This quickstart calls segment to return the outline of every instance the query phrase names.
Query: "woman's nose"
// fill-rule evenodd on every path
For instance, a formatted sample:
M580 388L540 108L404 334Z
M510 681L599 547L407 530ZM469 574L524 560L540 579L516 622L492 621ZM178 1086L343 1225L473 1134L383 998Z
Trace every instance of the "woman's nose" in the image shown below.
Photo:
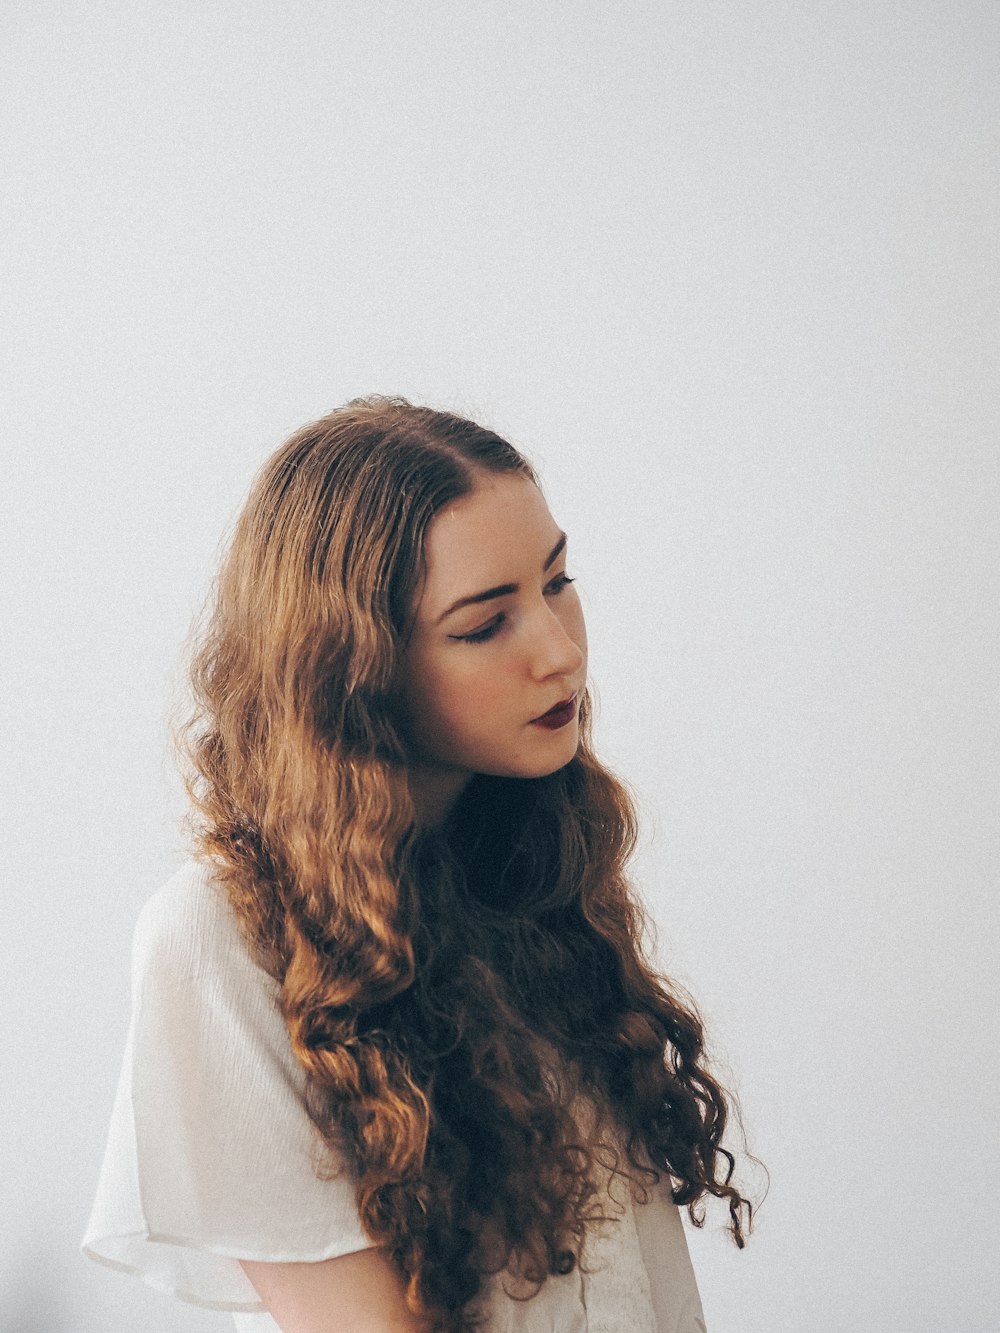
M561 674L569 676L577 673L584 662L584 654L582 648L553 609L547 607L540 618L533 647L533 673L540 678Z

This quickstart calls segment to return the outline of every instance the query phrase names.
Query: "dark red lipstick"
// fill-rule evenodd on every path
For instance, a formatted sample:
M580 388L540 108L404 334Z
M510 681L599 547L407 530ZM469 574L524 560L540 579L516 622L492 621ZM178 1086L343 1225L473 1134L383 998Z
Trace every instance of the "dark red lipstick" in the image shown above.
M543 727L547 729L555 729L565 726L572 720L576 713L577 696L575 692L570 698L559 703L542 716L532 720L532 725Z

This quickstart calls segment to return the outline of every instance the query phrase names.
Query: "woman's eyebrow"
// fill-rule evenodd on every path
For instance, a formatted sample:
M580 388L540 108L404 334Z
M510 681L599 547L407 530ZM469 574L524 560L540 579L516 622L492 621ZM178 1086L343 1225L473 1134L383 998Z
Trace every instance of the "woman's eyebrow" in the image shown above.
M453 603L438 619L436 625L440 623L454 612L468 605L480 603L518 592L519 584L503 584L460 599ZM543 573L547 570L557 558L566 546L567 536L565 532L561 532L559 538L543 565Z

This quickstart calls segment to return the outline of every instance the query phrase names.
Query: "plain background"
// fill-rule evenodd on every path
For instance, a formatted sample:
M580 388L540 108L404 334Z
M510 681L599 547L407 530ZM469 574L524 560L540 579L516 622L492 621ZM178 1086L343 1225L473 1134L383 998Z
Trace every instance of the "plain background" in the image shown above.
M4 981L0 1326L6 1333L223 1333L231 1319L186 1307L78 1255L102 1151L128 1017L128 947L138 907L183 857L180 788L165 752L184 639L254 470L293 428L359 392L393 392L474 415L515 440L539 466L585 599L604 757L635 786L645 830L635 875L660 927L661 957L700 1001L721 1067L741 1095L751 1145L771 1170L771 1189L746 1252L735 1251L716 1212L690 1242L711 1333L985 1333L998 1327L997 1012L998 179L1000 11L993 0L627 3L178 0L173 4L9 0L2 10L4 299L2 689Z

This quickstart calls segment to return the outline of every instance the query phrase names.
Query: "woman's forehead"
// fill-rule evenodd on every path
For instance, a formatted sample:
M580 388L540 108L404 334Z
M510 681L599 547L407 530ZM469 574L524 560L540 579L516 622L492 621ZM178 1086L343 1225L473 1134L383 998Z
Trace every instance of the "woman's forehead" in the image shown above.
M499 585L518 583L541 572L544 560L561 534L539 487L530 479L518 474L490 474L475 490L446 505L431 521L424 539L424 573L417 593L416 616L426 623L435 623L453 603Z
M424 543L429 585L449 582L453 578L495 569L498 574L512 560L533 559L540 545L546 552L559 531L540 489L528 477L501 474L481 483L474 491L450 503L436 515L429 526Z

